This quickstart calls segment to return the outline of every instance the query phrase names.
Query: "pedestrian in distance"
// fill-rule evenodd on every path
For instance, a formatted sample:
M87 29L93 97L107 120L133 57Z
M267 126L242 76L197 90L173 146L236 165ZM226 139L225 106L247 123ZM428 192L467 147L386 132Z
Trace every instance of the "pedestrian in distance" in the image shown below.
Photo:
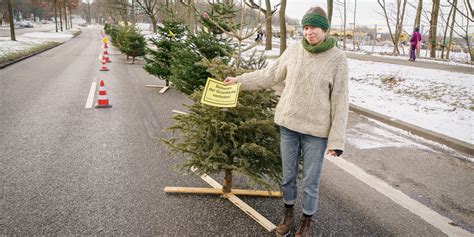
M228 77L224 80L225 84L241 83L241 90L251 90L264 89L285 81L285 85L275 111L275 123L280 126L281 142L280 146L283 172L282 182L283 202L284 206L282 220L275 231L277 235L288 235L294 223L294 207L297 195L297 177L299 160L303 159L303 195L302 210L303 214L296 229L295 236L311 236L312 219L318 208L320 179L324 155L333 158L341 155L344 149L348 111L348 68L345 53L336 47L336 39L325 35L329 28L329 22L325 11L319 7L313 7L307 11L302 20L304 39L299 43L289 46L283 54L272 64L263 69L233 77Z
M261 28L261 26L259 26L257 31L257 35L255 40L258 44L259 43L263 40L263 32Z
M410 61L414 61L416 60L416 56L417 50L419 53L421 46L421 35L419 32L419 27L415 27L414 31L410 40Z

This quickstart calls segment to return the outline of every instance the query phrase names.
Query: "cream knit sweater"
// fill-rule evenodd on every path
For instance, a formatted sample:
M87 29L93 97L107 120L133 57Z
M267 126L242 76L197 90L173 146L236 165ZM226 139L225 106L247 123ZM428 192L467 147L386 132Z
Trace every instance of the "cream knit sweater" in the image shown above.
M285 51L274 63L263 69L237 76L237 82L241 83L241 90L254 90L268 88L280 82L285 81L285 86L275 110L275 123L279 125L298 132L328 139L328 150L344 150L348 112L348 76L347 61L344 52L334 47L322 53L314 54L307 51L299 43L290 46Z

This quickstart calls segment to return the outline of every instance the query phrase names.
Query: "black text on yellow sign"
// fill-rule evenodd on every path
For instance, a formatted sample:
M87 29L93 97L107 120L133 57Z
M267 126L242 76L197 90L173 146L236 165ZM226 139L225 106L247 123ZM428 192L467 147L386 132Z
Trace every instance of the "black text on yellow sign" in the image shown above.
M225 107L227 108L232 107L236 107L237 103L238 95L239 91L240 83L238 83L231 85L225 85L221 82L212 78L208 78L204 89L202 98L201 99L201 103L212 106L219 107Z

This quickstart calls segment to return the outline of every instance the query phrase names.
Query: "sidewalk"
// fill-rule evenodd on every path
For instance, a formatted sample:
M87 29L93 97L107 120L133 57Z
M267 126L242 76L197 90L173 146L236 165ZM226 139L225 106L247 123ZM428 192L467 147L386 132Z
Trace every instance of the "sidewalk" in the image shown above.
M422 68L442 70L453 72L469 74L474 75L474 66L468 67L470 66L460 66L444 64L435 62L431 62L421 61L421 60L413 62L400 58L388 57L371 55L365 54L353 53L349 51L346 51L346 56L349 58L358 60L378 62L391 64L395 64L408 66L412 66Z
M451 65L446 62L433 60L428 58L420 58L414 62L408 61L408 57L404 58L403 57L387 56L368 54L360 52L345 51L348 58L365 61L379 62L384 63L401 65L408 66L412 66L422 68L442 70L453 72L471 74L469 75L474 75L474 65L467 65L463 66ZM279 44L272 43L273 49L279 49ZM253 44L254 42L250 40L243 41L248 44Z

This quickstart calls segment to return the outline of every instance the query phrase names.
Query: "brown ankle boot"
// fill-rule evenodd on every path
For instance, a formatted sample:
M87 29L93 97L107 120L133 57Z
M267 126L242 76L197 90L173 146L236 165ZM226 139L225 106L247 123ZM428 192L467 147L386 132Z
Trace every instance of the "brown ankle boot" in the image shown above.
M279 224L278 225L276 229L276 234L279 235L287 235L289 232L292 225L294 221L293 211L293 207L289 208L285 208L282 222Z
M312 217L307 217L303 216L300 221L298 225L296 230L295 237L309 237L312 235L311 226L312 221L313 223Z

